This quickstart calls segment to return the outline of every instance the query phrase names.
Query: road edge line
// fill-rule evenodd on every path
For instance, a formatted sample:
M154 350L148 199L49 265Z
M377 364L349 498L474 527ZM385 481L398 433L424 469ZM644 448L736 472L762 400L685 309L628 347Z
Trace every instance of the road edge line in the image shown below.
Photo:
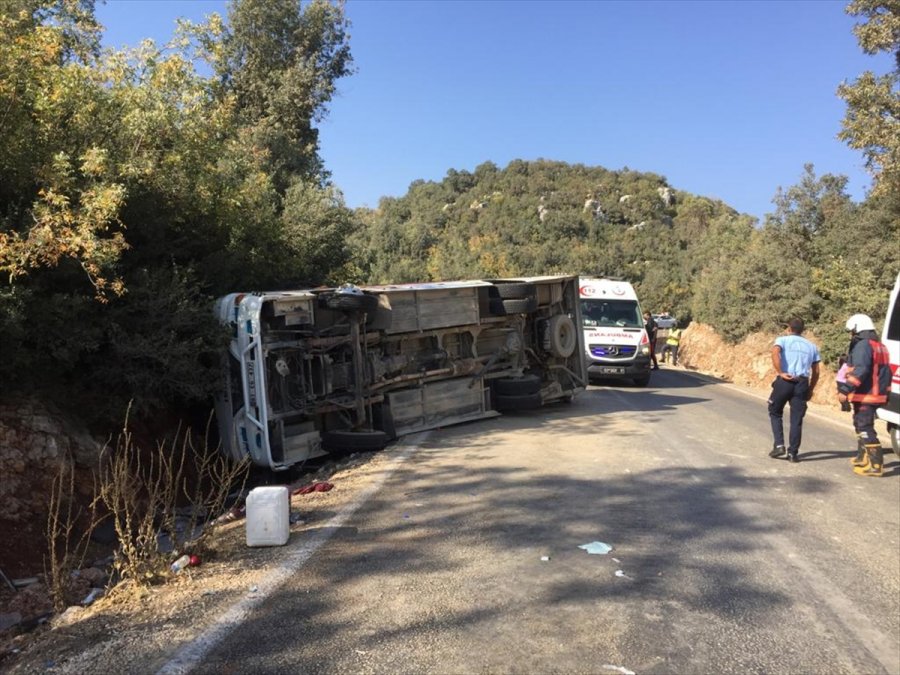
M280 587L287 579L298 571L344 524L354 513L379 491L389 477L413 454L419 449L420 445L428 437L429 431L416 435L416 442L401 451L373 482L298 548L294 550L256 584L256 592L237 601L228 608L207 628L198 636L178 649L173 656L157 671L157 675L183 675L190 672L213 649L244 621L251 611L260 605Z

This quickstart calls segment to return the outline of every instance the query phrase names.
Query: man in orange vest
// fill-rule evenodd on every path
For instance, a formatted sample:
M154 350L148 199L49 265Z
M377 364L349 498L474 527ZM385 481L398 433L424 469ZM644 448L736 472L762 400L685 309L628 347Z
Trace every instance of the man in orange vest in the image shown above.
M874 427L876 409L887 402L889 379L887 385L878 378L884 370L881 366L890 363L886 347L879 341L872 319L864 314L855 314L846 321L846 329L851 331L851 344L847 363L850 367L845 376L847 381L838 384L840 402L848 401L852 404L854 428L859 440L858 452L851 462L855 474L879 478L883 471L883 452Z

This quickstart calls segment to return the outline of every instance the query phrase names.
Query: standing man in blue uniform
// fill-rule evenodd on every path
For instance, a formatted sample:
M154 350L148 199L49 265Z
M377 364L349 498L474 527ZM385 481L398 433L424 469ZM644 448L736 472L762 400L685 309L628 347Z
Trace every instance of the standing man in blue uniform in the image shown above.
M771 351L771 359L777 376L772 385L772 391L768 401L768 411L774 439L774 445L768 456L775 458L781 457L787 454L789 461L795 463L799 461L798 455L802 436L802 424L807 408L807 402L811 397L819 375L820 354L816 346L801 335L804 329L804 322L798 318L793 318L788 324L785 334L776 339ZM783 409L790 402L790 422L789 445L785 449L783 425Z

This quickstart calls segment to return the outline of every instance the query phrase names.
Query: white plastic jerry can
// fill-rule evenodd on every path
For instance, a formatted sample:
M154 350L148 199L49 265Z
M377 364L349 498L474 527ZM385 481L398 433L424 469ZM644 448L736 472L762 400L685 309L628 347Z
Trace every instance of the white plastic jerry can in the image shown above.
M248 546L280 546L286 544L289 538L290 505L288 488L284 486L268 486L253 488L246 498L246 541Z

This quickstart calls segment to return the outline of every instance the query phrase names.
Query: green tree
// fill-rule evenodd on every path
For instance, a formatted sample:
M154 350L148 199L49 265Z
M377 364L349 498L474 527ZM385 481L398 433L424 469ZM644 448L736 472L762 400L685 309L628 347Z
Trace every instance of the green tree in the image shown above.
M0 0L0 267L9 282L0 294L4 355L5 395L42 386L67 400L98 401L91 409L117 414L130 397L142 411L203 398L212 390L220 332L211 319L211 297L230 291L359 278L345 240L356 225L339 192L332 187L319 155L315 125L326 113L338 79L350 72L350 52L342 6L316 0L308 3L237 0L230 5L233 27L214 15L201 25L182 21L172 40L161 48L150 40L128 50L101 52L92 2L71 0Z
M348 39L348 25L341 6L322 0L313 0L300 12L298 0L242 0L230 4L229 29L225 32L219 58L214 64L225 93L234 95L241 122L251 132L254 145L267 151L270 172L280 190L285 190L291 182L291 176L326 177L326 172L318 153L318 132L313 123L321 121L335 92L337 80L350 74L352 61Z
M868 168L875 180L873 191L878 194L900 190L900 0L855 0L847 6L847 13L864 19L853 28L860 46L866 54L888 53L894 55L895 67L888 73L881 76L867 70L853 82L842 84L837 93L847 102L847 111L838 137L853 148L862 151Z
M813 241L823 233L829 219L833 219L842 211L849 210L851 202L845 191L847 178L843 176L826 175L817 178L812 164L806 164L800 183L785 190L778 188L774 200L776 211L767 217L766 226L771 236L776 238L783 251L799 258L808 264L816 254Z

